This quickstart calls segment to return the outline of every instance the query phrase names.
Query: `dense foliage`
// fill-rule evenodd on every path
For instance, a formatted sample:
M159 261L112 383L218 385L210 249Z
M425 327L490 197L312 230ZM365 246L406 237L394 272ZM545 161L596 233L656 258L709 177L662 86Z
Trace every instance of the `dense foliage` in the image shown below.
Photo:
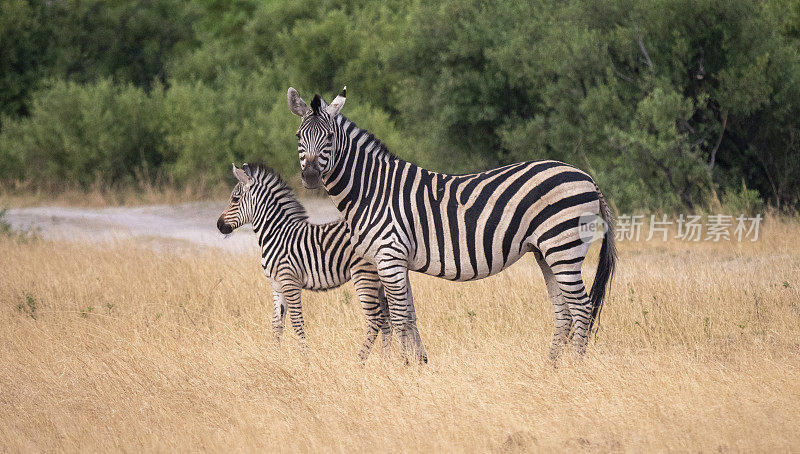
M432 2L357 0L302 1L279 0L1 0L0 17L0 182L24 181L47 188L98 183L121 184L138 179L167 178L175 183L225 178L230 161L263 160L286 174L297 173L294 132L297 122L285 105L285 91L291 84L307 97L318 91L329 99L346 84L349 89L345 114L380 137L395 154L433 169L448 172L476 171L519 160L558 159L588 170L619 209L706 209L719 201L736 207L762 201L793 211L800 206L800 6L796 0L654 0L587 0L566 2L445 0Z

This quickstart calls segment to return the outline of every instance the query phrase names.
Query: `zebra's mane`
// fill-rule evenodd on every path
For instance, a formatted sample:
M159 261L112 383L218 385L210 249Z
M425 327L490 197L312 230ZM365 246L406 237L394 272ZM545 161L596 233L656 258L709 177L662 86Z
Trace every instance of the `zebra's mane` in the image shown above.
M391 160L401 160L396 155L392 153L384 143L368 130L360 127L354 122L348 118L341 114L340 114L346 122L350 122L353 126L365 132L368 140L364 143L375 143L372 153L378 158L385 157Z
M277 200L281 201L285 206L284 210L296 218L307 219L307 214L305 208L297 199L291 188L274 169L264 164L256 162L257 163L246 163L242 166L247 166L246 172L254 181L258 185L265 186L271 183L276 186L270 189L270 194Z
M373 134L366 130L364 130L367 135L367 141L375 143L375 147L372 152L378 157L386 157L392 160L399 160L399 158L391 152L385 144Z

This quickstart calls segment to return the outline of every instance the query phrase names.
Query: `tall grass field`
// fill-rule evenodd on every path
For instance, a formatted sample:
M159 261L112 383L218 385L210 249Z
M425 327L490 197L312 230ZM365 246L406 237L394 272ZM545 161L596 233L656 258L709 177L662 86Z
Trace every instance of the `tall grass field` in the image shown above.
M303 350L288 326L282 345L275 344L271 330L271 287L260 268L257 248L244 255L180 244L142 244L130 241L95 244L0 237L0 451L140 451L419 452L443 451L470 452L634 452L657 451L728 452L800 451L800 224L770 218L763 226L757 242L620 242L620 264L600 321L600 328L583 359L570 354L555 366L547 358L554 316L539 269L531 255L494 278L458 284L414 273L412 283L421 333L431 362L425 366L406 366L395 349L383 353L379 344L364 366L356 360L366 324L351 284L327 293L303 293L308 347ZM591 283L598 246L584 266L584 278Z

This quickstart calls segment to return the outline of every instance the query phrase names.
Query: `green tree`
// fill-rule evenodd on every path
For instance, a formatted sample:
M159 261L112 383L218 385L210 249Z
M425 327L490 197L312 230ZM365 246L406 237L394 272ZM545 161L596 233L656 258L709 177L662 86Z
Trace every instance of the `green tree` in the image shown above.
M26 0L7 0L0 3L0 73L0 115L25 115L28 111L28 95L37 85L42 65L46 63L47 43L50 38L43 19L43 8Z

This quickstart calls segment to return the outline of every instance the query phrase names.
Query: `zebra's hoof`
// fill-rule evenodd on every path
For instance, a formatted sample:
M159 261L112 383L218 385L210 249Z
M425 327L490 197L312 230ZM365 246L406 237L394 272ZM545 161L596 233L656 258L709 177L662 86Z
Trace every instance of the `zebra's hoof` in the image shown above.
M426 355L422 355L424 356L418 356L417 359L417 364L422 365L422 364L426 364L428 363L428 359ZM406 366L408 366L412 363L409 357L405 357L404 361Z

